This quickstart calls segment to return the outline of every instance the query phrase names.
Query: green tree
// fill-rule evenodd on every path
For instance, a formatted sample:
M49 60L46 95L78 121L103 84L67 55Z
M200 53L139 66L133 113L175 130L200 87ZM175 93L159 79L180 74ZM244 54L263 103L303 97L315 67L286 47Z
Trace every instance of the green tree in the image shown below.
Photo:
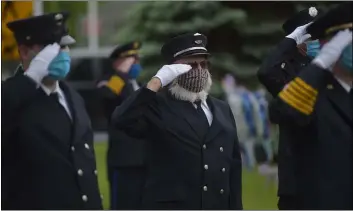
M187 1L182 2L172 1L156 1L154 2L145 2L137 3L126 15L126 23L123 27L119 29L117 36L117 42L122 43L134 40L139 40L143 42L142 55L142 63L145 69L142 79L147 80L156 72L163 63L160 53L160 49L164 42L171 37L182 33L191 32L199 32L205 34L208 38L208 48L212 55L211 59L212 67L211 72L215 82L211 93L219 96L222 92L219 80L227 73L232 73L239 80L251 87L256 87L258 84L255 74L261 62L274 45L284 36L281 27L283 23L289 16L302 9L311 5L316 5L321 7L325 7L335 2L323 2L318 5L311 2L235 2Z

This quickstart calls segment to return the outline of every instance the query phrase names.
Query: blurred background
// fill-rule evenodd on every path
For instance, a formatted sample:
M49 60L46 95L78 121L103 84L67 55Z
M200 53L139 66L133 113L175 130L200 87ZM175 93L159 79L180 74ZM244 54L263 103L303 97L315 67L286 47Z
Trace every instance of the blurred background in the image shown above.
M95 83L102 75L111 69L111 65L108 56L116 46L131 41L138 40L143 43L141 51L141 61L144 71L138 80L143 83L153 76L163 63L160 56L160 48L165 40L178 34L189 32L197 32L205 34L208 38L208 49L211 53L211 71L214 82L211 95L228 101L233 111L238 127L239 138L243 148L244 171L243 180L243 197L244 209L277 209L276 187L277 175L276 160L277 128L269 122L267 115L267 103L270 99L268 95L260 85L256 77L256 72L261 62L267 54L284 36L281 27L284 21L298 11L311 6L317 6L324 9L336 2L289 2L223 1L94 1L37 1L1 1L1 52L1 67L2 81L12 75L20 62L15 41L12 34L6 26L7 22L31 16L49 12L69 11L71 15L68 23L70 35L74 37L77 42L71 49L72 62L71 71L67 79L70 84L81 93L84 99L95 131L96 151L100 186L104 199L104 208L109 210L109 197L105 163L107 144L106 128L107 124L102 108L95 94ZM248 131L255 131L250 136Z

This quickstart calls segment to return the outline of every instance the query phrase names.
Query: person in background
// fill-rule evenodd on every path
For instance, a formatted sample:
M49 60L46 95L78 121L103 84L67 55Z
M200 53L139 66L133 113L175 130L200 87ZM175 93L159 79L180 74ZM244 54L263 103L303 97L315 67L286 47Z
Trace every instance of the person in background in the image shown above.
M307 26L318 17L321 12L322 11L314 7L310 7L295 14L288 19L282 26L286 36L269 55L262 64L257 73L259 80L265 87L272 97L276 97L281 89L290 81L296 77L300 70L309 64L313 57L315 57L320 48L320 43L316 40L311 40L310 35L306 31ZM290 204L291 200L285 202L284 198L290 198L296 191L296 182L294 176L294 159L291 152L293 143L297 142L293 138L296 133L301 133L302 131L296 131L291 122L287 121L279 125L279 138L278 155L273 158L277 158L279 179L278 196L283 199L279 205L279 209L295 209L295 204ZM270 101L270 107L272 106Z
M113 70L103 77L97 84L98 93L105 111L106 117L109 123L108 129L109 141L107 159L108 176L110 187L110 209L117 210L131 209L133 210L140 209L141 203L141 198L142 190L145 184L145 168L144 141L129 136L123 131L111 127L110 122L111 116L115 108L119 105L135 91L139 89L139 85L136 80L142 71L141 65L139 63L139 49L142 47L140 42L135 41L119 46L113 50L110 56L112 64Z
M2 140L2 185L1 204L3 209L34 210L71 210L80 209L84 210L103 209L98 184L95 155L93 145L93 132L88 114L85 109L84 101L78 93L63 81L70 70L70 64L69 43L65 36L65 22L70 14L62 12L63 13L52 13L11 22L7 25L14 34L17 44L22 66L22 70L2 83L1 90L2 104L1 108L2 120L5 124L1 124ZM71 42L75 41L71 37Z
M112 122L115 128L125 131L131 136L143 138L147 144L148 164L147 176L142 199L143 209L242 209L241 174L241 160L236 128L233 115L228 104L208 95L212 82L208 64L207 37L199 33L186 33L173 38L164 44L161 51L167 65L162 66L146 86L137 91L115 110Z
M280 124L291 122L291 127L298 132L293 133L291 151L294 163L288 165L293 169L296 188L295 192L290 196L279 196L279 206L293 209L324 210L353 210L352 200L353 196L353 127L353 96L352 85L353 79L352 56L352 35L353 17L351 8L353 7L352 2L345 2L330 10L315 21L307 28L307 32L315 39L319 39L322 46L317 55L307 67L303 68L297 76L283 88L275 99L269 111L271 120ZM279 174L280 180L283 175Z

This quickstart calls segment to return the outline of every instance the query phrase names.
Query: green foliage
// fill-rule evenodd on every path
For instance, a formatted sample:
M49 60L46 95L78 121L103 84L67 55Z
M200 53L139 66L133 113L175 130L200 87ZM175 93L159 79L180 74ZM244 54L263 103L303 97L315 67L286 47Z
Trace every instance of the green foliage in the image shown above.
M212 66L211 71L215 85L211 92L219 96L221 88L218 81L227 73L233 73L238 79L247 81L251 86L256 87L258 84L255 74L261 62L276 43L280 41L284 35L281 28L284 21L290 16L290 12L294 13L300 9L311 6L311 3L285 2L274 2L263 4L256 2L230 2L208 1L153 1L149 2L138 2L131 10L127 11L126 18L126 24L118 32L116 42L122 43L134 40L139 40L143 42L142 55L142 63L145 70L140 79L147 80L164 64L160 54L160 49L164 42L173 36L188 32L197 32L205 34L208 38L208 49L212 55L211 60ZM329 3L323 3L322 4L329 5Z

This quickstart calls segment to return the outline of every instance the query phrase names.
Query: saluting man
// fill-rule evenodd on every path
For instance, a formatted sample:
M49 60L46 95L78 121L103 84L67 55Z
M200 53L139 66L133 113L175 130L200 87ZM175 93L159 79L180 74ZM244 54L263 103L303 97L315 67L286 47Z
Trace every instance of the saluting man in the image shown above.
M141 203L141 196L145 181L145 166L144 141L129 136L122 131L109 126L108 132L109 136L109 142L107 159L108 175L110 186L111 205L110 208L115 210L134 209L140 209ZM110 122L111 116L115 108L120 105L123 101L140 87L136 80L142 70L139 60L139 49L142 47L140 42L135 41L119 46L111 53L110 58L112 62L113 71L104 76L97 84L99 96L104 107L107 120Z
M166 63L148 83L146 87L142 87L119 106L114 113L112 122L115 127L135 137L143 138L147 144L147 175L142 197L142 209L242 209L241 190L241 160L236 128L233 115L228 104L208 95L212 82L208 64L208 52L206 48L207 40L206 36L198 33L188 33L176 37L164 44L161 51Z
M311 60L315 57L320 49L320 44L318 40L312 40L306 30L309 24L317 18L322 11L315 7L310 7L299 12L290 17L282 26L286 36L269 55L262 64L257 73L259 80L266 88L269 93L274 97L276 97L281 89L290 81L294 79L303 68L309 64ZM279 124L279 139L278 160L279 180L278 195L281 199L278 205L280 209L295 209L296 204L292 199L295 194L296 184L294 174L294 159L291 152L292 144L298 140L293 140L295 134L301 132L301 130L297 131L290 121ZM269 106L274 106L270 104Z
M319 18L307 28L307 32L315 39L319 39L322 46L318 54L309 65L301 70L297 77L286 85L279 94L270 108L271 119L277 123L292 122L293 130L301 131L293 134L291 151L294 163L289 167L293 169L296 187L295 191L290 198L282 199L292 204L291 209L330 210L353 210L352 200L353 196L353 141L353 97L352 84L353 80L352 57L352 2L346 2L332 9ZM280 205L282 200L280 196Z
M52 13L15 21L8 24L9 29L13 32L16 39L24 73L20 71L14 76L2 83L2 120L7 123L2 125L2 185L2 209L29 209L33 210L46 209L62 210L67 209L102 209L97 177L96 163L93 145L93 133L88 115L85 109L84 102L77 92L69 86L63 80L70 71L70 57L68 45L75 41L66 34L65 23L68 17L68 13Z

